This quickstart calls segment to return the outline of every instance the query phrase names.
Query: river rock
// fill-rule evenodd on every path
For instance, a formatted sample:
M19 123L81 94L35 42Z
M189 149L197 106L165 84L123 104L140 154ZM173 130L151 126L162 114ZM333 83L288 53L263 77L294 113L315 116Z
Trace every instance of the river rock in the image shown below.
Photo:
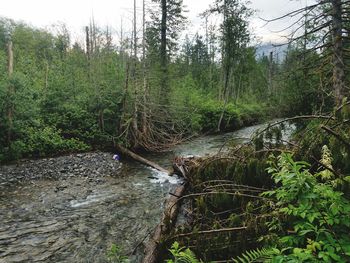
M89 153L84 153L74 154L53 158L49 158L34 160L22 160L17 164L0 166L0 189L20 182L39 179L63 179L71 177L83 177L92 178L108 176L116 176L120 174L121 163L112 158L113 154L102 152L91 152Z

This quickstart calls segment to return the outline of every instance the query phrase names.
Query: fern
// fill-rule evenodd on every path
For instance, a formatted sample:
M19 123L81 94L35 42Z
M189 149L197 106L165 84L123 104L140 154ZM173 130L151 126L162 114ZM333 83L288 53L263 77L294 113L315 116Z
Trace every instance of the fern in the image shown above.
M129 262L128 257L122 254L122 249L117 245L115 244L114 243L110 249L107 254L107 258L109 263L127 263Z
M170 250L169 250L174 257L174 260L168 260L165 262L170 263L200 263L202 262L198 260L193 252L189 249L188 248L186 249L182 247L180 247L178 242L174 242Z
M235 259L231 260L235 263L244 263L263 262L270 262L273 256L280 254L280 252L278 249L274 248L263 248L261 249L257 249L244 252L243 254Z

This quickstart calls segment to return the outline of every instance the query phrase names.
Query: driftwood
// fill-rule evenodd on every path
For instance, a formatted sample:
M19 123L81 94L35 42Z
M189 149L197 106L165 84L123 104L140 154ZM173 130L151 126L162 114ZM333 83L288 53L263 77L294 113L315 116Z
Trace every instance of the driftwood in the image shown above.
M161 241L170 231L174 225L176 221L180 204L178 200L183 194L185 190L185 185L179 185L176 189L171 195L167 201L164 214L160 223L156 228L154 233L146 245L145 250L145 254L144 258L142 262L145 263L154 263L158 262L158 257L159 259L161 248L160 250Z
M116 145L116 149L122 154L127 156L141 163L151 167L159 171L169 174L171 174L172 173L168 170L151 161L148 160L133 152L120 145Z

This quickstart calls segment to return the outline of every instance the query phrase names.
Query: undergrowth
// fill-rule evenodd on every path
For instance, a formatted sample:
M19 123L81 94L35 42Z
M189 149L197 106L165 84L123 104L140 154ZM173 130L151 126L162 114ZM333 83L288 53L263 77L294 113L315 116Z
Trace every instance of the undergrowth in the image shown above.
M227 262L287 262L291 263L306 262L350 262L350 222L349 218L350 212L350 201L344 197L344 193L338 190L339 185L347 184L346 180L339 178L328 169L323 168L316 173L310 173L310 163L294 160L291 154L283 153L277 158L271 157L267 171L274 181L275 186L272 190L266 191L260 194L264 202L244 202L245 210L247 214L250 206L250 213L263 203L263 206L258 208L259 215L266 218L265 225L267 229L264 235L255 230L256 238L255 242L265 248L248 250L240 255L232 258ZM322 159L319 161L328 167L332 167L332 157L329 148L325 145L322 150ZM204 205L203 197L201 201L197 201L197 207L203 206L201 213L206 215L211 205ZM222 245L227 245L233 241L230 236L221 236ZM195 250L209 259L217 254L209 253L209 250L203 251ZM230 219L246 225L248 221L244 222L237 215L231 214ZM181 249L182 254L194 256L191 251ZM251 235L251 230L246 232L245 239ZM218 241L212 237L210 245ZM223 227L222 222L216 221L219 227ZM238 235L243 243L243 236ZM241 248L246 246L236 243ZM197 261L182 261L186 262L199 262ZM177 242L175 248L179 248ZM228 203L234 201L229 199Z

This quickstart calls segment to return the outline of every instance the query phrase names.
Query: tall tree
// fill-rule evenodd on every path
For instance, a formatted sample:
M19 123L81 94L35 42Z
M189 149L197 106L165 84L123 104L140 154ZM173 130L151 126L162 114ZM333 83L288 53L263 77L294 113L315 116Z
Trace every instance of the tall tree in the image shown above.
M12 138L13 122L14 106L14 102L10 101L9 103L7 115L8 121L8 137L7 139L10 146ZM7 47L8 61L8 76L10 80L13 74L13 65L14 61L13 52L13 44L11 39L9 39ZM14 96L15 90L13 83L9 82L8 93L9 95L11 100L12 100Z
M186 20L184 14L183 0L153 0L159 7L155 10L151 10L151 19L147 29L147 39L149 50L149 54L154 56L158 60L160 61L160 103L164 104L164 105L169 103L169 96L170 90L168 68L168 64L177 47L177 42L179 35L185 24Z
M161 29L160 27L161 35L160 50L161 70L162 74L161 75L161 98L164 98L163 102L167 104L168 104L168 100L167 102L169 90L168 89L168 82L167 55L167 19L168 15L167 0L161 0Z
M318 63L314 63L313 67L318 66L318 71L323 70L325 74L329 76L327 83L321 83L322 86L327 85L332 92L334 104L338 106L342 103L344 97L348 96L347 84L345 76L346 64L345 56L347 56L348 50L344 45L345 41L348 37L349 25L348 27L349 7L349 1L339 0L319 0L315 3L301 8L277 18L266 21L272 22L294 17L301 23L290 35L291 42L295 42L300 40L304 40L304 51L308 53L316 50L322 56ZM304 15L304 20L298 17Z
M237 87L235 87L235 78L237 77L236 70L243 53L242 51L246 48L249 42L250 38L248 27L248 18L252 12L245 4L238 0L216 0L214 4L206 13L218 14L222 16L221 33L222 49L222 53L223 85L220 93L220 97L224 102L223 109L218 122L217 130L220 131L224 114L230 95L237 93Z
M344 24L343 19L343 15L350 12L344 8L344 1L340 0L331 0L332 8L332 33L333 55L333 81L335 102L338 107L342 102L344 96L345 90L345 66L344 55L343 34L344 30L343 26Z

